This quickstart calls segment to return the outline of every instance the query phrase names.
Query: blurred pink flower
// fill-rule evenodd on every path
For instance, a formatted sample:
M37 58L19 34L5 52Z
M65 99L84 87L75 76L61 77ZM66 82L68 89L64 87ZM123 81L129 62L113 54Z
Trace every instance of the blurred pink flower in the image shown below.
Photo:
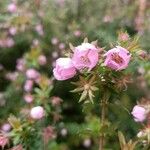
M116 46L118 47L112 49L107 52L104 56L106 56L105 63L104 61L105 66L106 66L114 70L119 71L117 70L122 70L126 68L127 68L129 62L131 57L131 55L128 50L127 50L124 48L120 46Z
M22 58L18 58L20 59L17 59L16 69L19 71L24 71L25 69L25 60Z
M57 45L59 41L58 42L58 38L54 37L51 39L51 43L54 45Z
M11 13L15 13L17 11L17 7L15 3L10 3L7 8L7 10Z
M45 55L41 55L38 57L38 61L41 66L46 64L47 63L47 59L46 59Z
M2 125L1 129L5 132L9 132L11 128L11 125L8 123L6 123Z
M148 55L146 51L142 50L141 49L138 53L138 55L141 57L139 58L146 59Z
M108 15L106 15L105 17L104 15L103 22L108 23L112 22L113 20L112 16Z
M63 50L65 48L65 44L64 43L60 43L59 45L59 49Z
M0 47L5 47L3 48L7 47L10 48L11 47L15 45L13 44L15 44L13 39L11 38L7 38L5 39L0 39Z
M33 41L33 45L36 46L40 45L39 44L39 40L38 39L34 39Z
M26 94L24 95L24 99L27 103L31 103L33 100L33 96L30 94Z
M6 78L9 80L14 81L16 80L19 74L17 73L19 72L10 72L6 74Z
M33 81L31 80L26 80L25 84L24 85L24 89L27 93L28 92L32 91L33 85Z
M0 147L3 149L9 142L9 141L8 137L7 137L2 134L0 134Z
M143 122L145 120L146 116L146 112L145 108L144 108L140 106L136 105L136 107L135 105L131 113L133 116L135 121L138 122Z
M129 35L126 33L122 33L124 32L120 33L118 39L121 41L127 41L129 39Z
M75 32L74 30L74 34L76 37L80 37L82 33L80 30L76 30Z
M45 128L44 127L43 134L43 138L45 143L48 143L48 141L56 138L56 134L54 130L54 127L50 126L49 126Z
M54 96L53 98L52 96L51 102L53 106L59 106L63 100L59 97Z
M31 118L36 119L42 119L44 117L45 113L43 107L39 106L35 106L37 107L33 107L30 112L30 114Z
M35 29L38 33L39 35L43 36L44 35L43 26L41 24L37 24L39 25L36 25Z
M58 80L66 80L73 77L74 75L75 77L76 71L75 67L74 67L72 62L70 58L60 58L56 60L56 66L53 70L54 77Z
M61 7L63 7L65 3L65 0L56 0L56 3Z
M72 56L72 61L76 69L77 68L78 70L88 68L86 69L90 70L95 67L98 62L99 58L98 54L98 50L93 44L87 43L82 43L82 45L77 46L74 51L73 58Z
M52 51L52 56L53 58L57 58L58 56L58 52L54 51L53 53Z
M14 46L15 42L14 41L12 38L7 38L6 45L6 46L10 48L10 47Z
M89 148L90 147L92 143L91 139L88 138L83 141L83 146L87 148Z
M40 76L39 72L32 68L30 70L29 68L26 72L26 76L28 79L32 79L35 80Z
M11 35L15 35L17 33L17 29L15 27L11 27L9 30L9 32Z

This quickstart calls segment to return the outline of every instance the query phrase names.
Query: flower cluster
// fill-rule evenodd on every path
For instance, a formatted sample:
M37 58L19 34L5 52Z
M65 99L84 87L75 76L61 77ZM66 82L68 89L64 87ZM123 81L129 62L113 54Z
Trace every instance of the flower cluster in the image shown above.
M54 77L58 80L66 80L71 78L75 76L77 72L77 71L88 70L88 72L92 70L99 62L100 58L105 58L104 63L105 66L113 70L119 71L127 68L128 65L130 61L131 55L128 50L120 46L116 46L116 47L111 49L103 55L102 56L99 54L100 48L95 45L91 43L89 43L85 42L87 43L82 43L82 44L78 46L73 48L73 53L71 57L69 58L60 58L56 60L56 66L53 71L54 75Z

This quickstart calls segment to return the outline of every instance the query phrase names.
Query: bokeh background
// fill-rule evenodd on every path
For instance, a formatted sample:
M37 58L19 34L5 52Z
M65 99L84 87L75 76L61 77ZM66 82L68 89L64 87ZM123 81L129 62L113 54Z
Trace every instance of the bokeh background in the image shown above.
M82 105L78 103L79 95L68 92L74 88L70 81L59 82L53 79L52 70L55 65L55 61L58 57L63 56L69 50L69 42L76 46L81 43L86 36L91 41L98 40L99 46L108 49L110 44L114 42L118 39L118 33L121 31L125 31L132 37L136 35L140 36L141 51L142 49L148 54L150 50L150 0L1 0L0 3L0 125L3 126L3 124L8 122L8 117L12 114L18 117L23 108L28 106L23 97L26 92L24 86L26 79L24 69L35 68L42 76L46 76L51 82L50 86L53 88L48 97L58 97L63 100L55 112L61 116L56 124L57 132L57 138L50 140L47 145L48 149L59 150L72 150L76 149L81 150L87 149L92 150L97 150L97 133L98 119L100 111L98 103L99 94L97 94L94 105L87 106L84 112ZM108 150L118 150L119 146L116 131L120 130L126 135L127 139L131 138L135 138L138 131L141 126L135 122L130 114L130 112L135 104L142 99L150 100L150 62L142 59L134 64L131 69L133 73L132 83L129 85L127 90L120 93L118 95L114 100L115 105L110 105L109 110L109 120L114 122L114 128L108 132L109 141L106 145ZM42 141L36 136L30 143L29 150L44 150L42 146ZM46 124L49 124L51 119L47 117ZM15 144L11 140L12 145L20 144L19 142ZM86 127L90 129L87 134Z

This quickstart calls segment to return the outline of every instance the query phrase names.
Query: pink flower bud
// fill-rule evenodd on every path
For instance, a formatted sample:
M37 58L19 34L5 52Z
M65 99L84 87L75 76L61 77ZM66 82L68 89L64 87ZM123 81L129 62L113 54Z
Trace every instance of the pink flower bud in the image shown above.
M44 117L45 113L43 107L39 106L35 106L37 107L33 107L30 112L30 114L31 118L36 119L40 119Z
M105 66L106 66L114 70L119 71L117 70L122 70L126 68L127 68L129 62L131 57L131 53L130 55L129 51L122 47L118 46L117 47L112 49L107 52L104 56L106 56L105 63L104 61Z
M53 70L54 77L58 80L66 80L73 77L74 75L75 77L76 71L75 67L74 67L72 62L70 58L60 58L56 60L56 66Z
M28 79L32 79L35 80L40 76L39 72L38 72L34 69L28 69L26 72L26 76Z
M10 3L7 8L7 10L11 13L15 13L17 11L17 7L15 3Z
M46 64L47 62L47 60L45 56L44 55L40 55L38 59L39 64L42 66Z
M93 44L87 43L82 43L82 45L76 47L74 51L73 58L72 56L72 61L76 69L77 68L79 70L81 69L85 69L86 68L90 70L95 67L98 62L99 58L98 54L98 50Z
M32 91L33 85L33 81L31 80L26 80L24 87L24 89L27 93L28 92Z
M24 99L27 103L31 103L33 100L33 96L30 94L26 94L25 96L24 94Z
M135 105L131 113L133 116L135 121L138 122L143 122L145 120L146 116L146 112L145 108L144 108L140 106L136 105L136 107Z

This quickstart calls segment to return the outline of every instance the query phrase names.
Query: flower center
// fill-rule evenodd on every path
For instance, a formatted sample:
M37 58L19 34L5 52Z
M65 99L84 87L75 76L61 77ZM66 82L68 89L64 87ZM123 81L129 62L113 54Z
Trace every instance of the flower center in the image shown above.
M80 59L84 64L86 64L90 63L90 59L89 61L88 57L84 56L81 56Z
M123 63L123 59L120 57L118 53L113 53L111 56L113 61L114 61L118 64L119 64Z

